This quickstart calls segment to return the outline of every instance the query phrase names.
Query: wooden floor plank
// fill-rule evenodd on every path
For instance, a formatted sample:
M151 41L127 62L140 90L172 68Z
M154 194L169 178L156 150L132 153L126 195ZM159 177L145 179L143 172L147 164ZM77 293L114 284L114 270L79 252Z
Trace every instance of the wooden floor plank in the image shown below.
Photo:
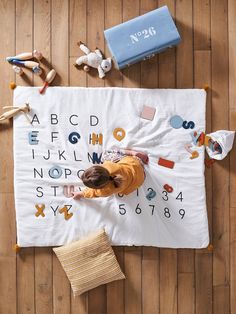
M43 58L40 61L40 67L43 71L42 75L34 75L34 86L42 86L44 78L51 68L50 64L51 56L51 0L34 0L34 18L33 22L34 30L33 38L34 40L33 49L35 49L43 54Z
M44 57L40 62L40 67L42 68L43 72L41 76L34 75L34 84L37 86L43 86L43 80L48 72L51 68L51 1L43 0L34 1L34 37L33 35L34 42L33 49L36 49L42 53ZM35 248L35 313L40 313L49 314L53 313L53 296L52 291L53 287L52 276L52 253L51 248Z
M235 296L236 294L236 222L236 162L235 164L236 156L236 151L235 146L230 155L230 307L231 313L236 312L236 300ZM232 0L228 0L228 22L229 30L228 28L229 40L229 101L229 130L236 130L236 91L235 87L236 81L236 42L234 34L236 25L236 2Z
M213 309L212 284L212 253L208 252L210 253L202 253L196 254L195 261L195 267L196 285L195 290L196 288L196 313L199 314L209 314L213 313Z
M68 278L59 261L56 255L54 253L53 256L53 307L53 313L55 314L59 314L70 313L71 311L71 293L70 284Z
M231 313L235 313L236 311L236 302L235 298L236 292L236 222L235 224L236 218L236 207L232 207L231 209L230 207L230 219L231 223L230 228L230 309Z
M7 123L0 123L0 143L1 147L0 154L0 226L1 233L0 240L0 313L4 313L15 314L17 309L17 295L16 272L16 255L12 248L16 241L15 220L13 185L13 165L12 142L12 131L11 129L12 123L7 121ZM0 73L1 77L0 92L1 96L0 107L0 112L2 112L2 107L8 105L12 105L12 92L9 88L9 82L14 80L14 73L10 65L5 60L6 57L15 54L15 3L12 1L1 1L0 6L0 26L2 31L0 33L0 40L2 44L0 51Z
M184 314L195 313L195 304L194 299L195 297L194 272L186 273L183 272L178 274L178 313Z
M49 248L36 248L35 251L35 314L42 314L40 313L49 314L53 314L53 300L52 277L52 256Z
M142 262L142 314L159 314L160 301L159 296L160 291L159 280L160 273L159 262L159 250L156 248L147 247L143 247Z
M124 287L125 283L124 280L118 280L107 284L107 313L110 314L120 314L125 313L124 294ZM124 272L124 248L122 247L113 247L117 260L120 266L122 271Z
M14 197L13 193L0 193L0 204L1 202L0 219L1 234L0 241L0 292L1 296L0 301L0 313L4 313L15 314L17 309L17 296L19 292L17 289L17 280L16 278L17 274L16 269L16 254L13 250L13 246L16 242L15 225L14 202Z
M18 313L23 314L27 313L31 314L35 313L35 267L34 260L35 262L34 249L32 248L22 248L19 254L17 254L17 292L18 290L17 305Z
M69 82L69 41L68 35L69 31L69 23L68 19L69 15L69 4L68 0L65 1L61 0L51 0L51 28L52 26L51 33L51 63L52 67L58 72L54 80L52 85L68 86Z
M1 42L0 57L0 69L1 77L0 92L1 94L0 111L2 115L2 107L12 105L12 90L9 89L9 83L14 80L15 75L11 65L5 61L5 58L15 54L15 3L7 1L1 1L0 6L0 24L2 31L0 35ZM9 192L13 193L13 171L8 170L13 168L13 156L11 146L12 148L12 121L7 120L7 121L0 123L0 133L1 131L0 142L1 147L0 154L1 167L0 186L0 192Z
M18 254L17 259L17 289L18 293L17 304L18 311L20 314L29 313L34 313L35 307L34 274L34 248L25 248ZM33 50L33 2L28 0L16 0L16 53L19 53ZM33 85L33 74L31 70L24 68L24 72L23 76L16 75L16 84L25 86L29 85Z
M229 288L229 236L229 156L219 163L214 164L213 171L213 210L214 214L213 221L213 244L214 248L213 255L213 314L224 313L228 313L230 301ZM228 129L229 124L228 117L229 104L228 103L228 58L224 57L228 55L228 4L226 0L213 0L211 3L211 29L212 51L212 127L213 131L224 129Z
M69 55L70 59L69 78L69 82L70 86L81 86L85 87L87 82L86 73L80 66L79 70L75 65L76 59L84 53L79 49L78 42L82 42L87 43L87 31L86 27L87 23L87 4L86 0L70 0L69 5L70 14L69 29Z
M141 248L133 247L126 247L124 257L124 267L126 279L125 282L125 313L136 314L142 313L142 303L141 270L141 252L142 254Z
M194 50L210 50L211 48L211 25L210 14L211 6L210 8L211 3L210 0L194 0L193 3L193 17L194 39Z

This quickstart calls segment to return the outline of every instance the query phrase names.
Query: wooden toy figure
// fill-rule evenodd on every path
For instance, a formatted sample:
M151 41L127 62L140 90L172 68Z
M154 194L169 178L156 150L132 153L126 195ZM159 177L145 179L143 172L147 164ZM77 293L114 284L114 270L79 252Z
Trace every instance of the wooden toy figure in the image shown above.
M43 56L42 53L36 50L32 51L34 52L25 52L12 57L8 57L5 59L9 62L13 61L14 60L20 60L24 61L25 60L29 60L33 58L35 58L39 60L41 60Z
M43 87L41 87L39 91L41 95L42 94L43 94L46 89L49 85L54 79L56 75L56 71L53 69L47 74Z
M23 113L30 124L31 122L28 116L27 115L30 111L30 109L29 104L26 103L25 105L20 107L8 106L3 107L3 109L9 109L11 110L7 111L0 116L0 122L4 121L11 118L15 116L19 113Z
M12 67L15 73L19 75L22 75L24 73L22 68L15 65L12 66Z
M34 67L32 70L34 74L39 76L40 75L42 74L42 69L38 66L39 67Z
M38 63L34 61L23 61L16 59L14 59L10 61L10 63L20 66L27 67L25 68L30 68L32 69L36 67L39 67L39 63Z

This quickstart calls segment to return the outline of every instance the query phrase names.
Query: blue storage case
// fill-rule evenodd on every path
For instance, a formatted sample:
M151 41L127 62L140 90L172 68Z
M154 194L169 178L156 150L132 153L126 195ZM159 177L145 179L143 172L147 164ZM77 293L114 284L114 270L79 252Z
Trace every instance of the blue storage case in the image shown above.
M118 69L120 69L137 62L151 57L155 54L179 43L181 39L167 6L162 7L149 12L143 15L111 28L104 31L107 44Z

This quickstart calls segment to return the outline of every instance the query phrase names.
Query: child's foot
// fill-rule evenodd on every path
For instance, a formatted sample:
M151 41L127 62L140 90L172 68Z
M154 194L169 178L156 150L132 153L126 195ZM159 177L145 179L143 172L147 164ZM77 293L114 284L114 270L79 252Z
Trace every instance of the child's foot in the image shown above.
M134 156L138 157L142 160L144 164L148 164L149 158L147 154L142 152L135 152Z

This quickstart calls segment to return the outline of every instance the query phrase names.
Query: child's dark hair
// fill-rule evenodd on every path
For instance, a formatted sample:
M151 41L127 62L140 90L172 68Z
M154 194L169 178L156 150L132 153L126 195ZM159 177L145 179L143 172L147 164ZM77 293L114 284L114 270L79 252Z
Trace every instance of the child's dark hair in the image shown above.
M122 177L120 175L114 176L110 176L110 175L109 171L105 168L101 166L93 166L89 168L88 168L83 174L81 178L83 182L87 187L95 189L104 187L111 180L116 188L120 186L122 181Z

